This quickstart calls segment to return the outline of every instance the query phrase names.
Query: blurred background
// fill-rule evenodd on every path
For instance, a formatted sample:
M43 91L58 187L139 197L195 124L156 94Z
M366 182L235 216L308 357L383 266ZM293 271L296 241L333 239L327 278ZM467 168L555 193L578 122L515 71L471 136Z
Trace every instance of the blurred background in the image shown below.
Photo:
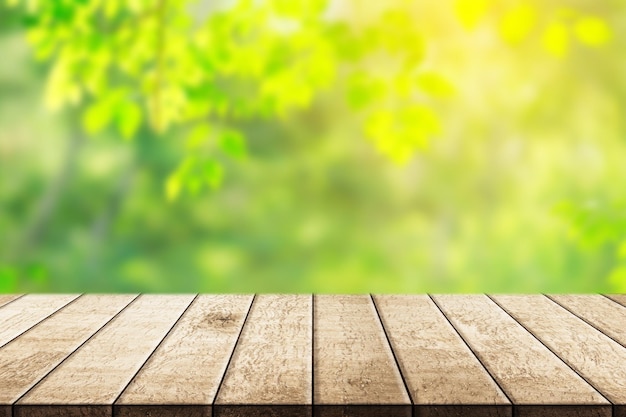
M392 292L626 292L626 53L626 1L518 1L496 0L385 1L331 0L292 1L88 0L0 0L0 292L302 292L335 293Z

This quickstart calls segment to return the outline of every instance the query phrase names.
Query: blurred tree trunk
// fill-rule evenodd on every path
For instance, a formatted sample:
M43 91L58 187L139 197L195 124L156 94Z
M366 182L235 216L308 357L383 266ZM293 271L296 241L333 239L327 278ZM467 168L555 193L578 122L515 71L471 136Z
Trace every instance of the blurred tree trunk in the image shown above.
M64 193L75 174L77 162L84 139L79 123L70 123L70 131L67 142L65 152L57 176L53 179L40 199L24 233L20 243L16 246L22 250L33 250L45 237L49 225L57 210L60 201Z
M89 282L90 286L89 291L110 291L115 286L107 281L112 278L107 274L101 273L107 269L103 264L103 257L108 246L106 244L111 234L111 229L123 208L124 203L131 191L133 182L137 169L137 164L135 159L135 155L133 155L121 172L116 183L111 192L107 201L103 204L99 213L92 223L91 231L92 243L90 258L87 266L93 279Z

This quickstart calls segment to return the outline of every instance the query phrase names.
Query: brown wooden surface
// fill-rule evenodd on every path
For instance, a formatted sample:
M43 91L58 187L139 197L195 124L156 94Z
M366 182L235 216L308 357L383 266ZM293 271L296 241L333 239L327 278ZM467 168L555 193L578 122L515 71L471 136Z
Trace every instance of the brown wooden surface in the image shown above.
M0 307L23 296L24 295L18 294L0 294Z
M129 295L84 295L48 319L32 328L21 336L0 349L0 405L8 408L56 366L67 357L132 301L137 296Z
M74 412L93 414L110 413L114 402L129 382L193 300L194 295L142 295L71 356L57 367L16 403L14 407L15 417L40 417L70 414Z
M286 416L311 416L312 367L312 295L258 295L255 299L219 391L215 403L215 416L261 416L265 415Z
M411 416L411 402L370 296L366 295L348 295L342 296L316 295L314 299L314 324L315 328L314 341L314 403L327 406L318 408L320 416L350 415L350 405L397 405L386 410L390 416ZM374 416L384 411L375 407L364 408Z
M604 296L612 300L621 305L626 306L626 294L605 294Z
M422 415L434 415L455 409L459 405L475 405L465 409L463 414L467 416L502 416L511 415L511 404L505 395L433 302L427 295L408 296L394 295L375 296L374 300L408 386L413 402Z
M154 414L158 410L163 411L160 406L169 405L167 414L210 416L217 389L224 373L230 356L252 301L253 295L200 295L193 303L177 325L142 368L115 403L116 413L123 417L144 416L148 413Z
M570 295L563 295L546 295L552 300L580 318L620 343L621 345L626 347L626 308L615 302L601 295L584 295L580 294Z
M539 295L498 295L492 297L496 302L544 344L554 352L566 363L584 378L610 401L621 408L626 407L626 349L622 346L545 296ZM589 309L594 308L588 304Z
M31 294L20 298L1 307L0 308L0 348L27 330L48 317L58 310L77 298L80 295L51 295Z
M561 405L577 405L573 409L578 416L597 416L599 411L604 417L611 417L611 408L609 402L497 305L485 295L434 295L433 299L448 318L515 405L518 415L537 417L562 416L565 412Z
M0 295L0 417L190 417L311 416L496 417L626 417L626 349L623 345L626 326L626 295L544 295L522 296L498 295L256 295L82 295L31 295Z

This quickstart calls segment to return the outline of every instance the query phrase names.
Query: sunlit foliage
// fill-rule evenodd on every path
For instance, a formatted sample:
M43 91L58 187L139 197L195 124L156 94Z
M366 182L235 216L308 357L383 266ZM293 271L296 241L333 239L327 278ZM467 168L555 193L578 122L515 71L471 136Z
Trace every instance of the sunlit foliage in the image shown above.
M259 117L284 117L291 109L308 107L315 95L329 86L346 83L348 104L365 113L365 130L379 150L398 162L406 162L416 149L423 149L431 136L441 133L438 117L425 102L423 95L447 96L452 90L448 82L436 74L422 74L419 67L423 56L423 40L406 11L406 1L389 2L379 10L382 17L365 21L353 21L333 11L328 0L270 1L241 0L204 3L192 0L124 1L115 0L47 1L26 1L28 37L37 58L52 62L45 100L51 109L80 106L84 129L93 136L112 126L122 138L131 139L143 127L158 136L186 137L193 151L170 176L166 186L167 197L175 199L183 187L196 194L206 186L213 188L221 184L222 168L211 152L202 153L204 141L215 141L223 152L234 157L245 153L244 137L231 125L238 120ZM351 16L370 11L366 3L346 1Z
M0 0L0 49L8 58L0 66L0 161L0 199L8 202L0 223L0 263L0 291L44 289L63 281L69 289L86 285L99 290L242 290L402 291L597 290L626 291L625 206L620 185L626 181L623 108L626 104L625 65L619 57L626 38L625 5L618 1L587 3L575 0L445 0L440 2L333 0ZM17 40L26 38L35 64L15 58L26 51ZM42 99L55 116L39 116L32 104ZM192 277L178 287L176 274ZM12 81L25 72L21 86Z

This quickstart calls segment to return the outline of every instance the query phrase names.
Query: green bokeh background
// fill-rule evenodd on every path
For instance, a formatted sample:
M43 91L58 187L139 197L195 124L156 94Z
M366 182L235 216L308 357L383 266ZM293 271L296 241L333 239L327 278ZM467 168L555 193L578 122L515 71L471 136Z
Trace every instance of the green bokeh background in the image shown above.
M623 1L583 2L528 2L546 22L558 11L570 7L605 20L611 29L611 42L592 48L573 39L561 55L543 44L541 25L516 44L507 41L502 21L515 2L492 2L493 10L473 23L458 17L452 2L423 2L416 21L427 46L424 66L445 76L456 87L454 96L430 103L444 128L402 164L393 160L364 135L359 115L346 104L339 87L318 91L308 107L293 110L284 117L257 118L236 123L246 138L247 157L220 159L225 175L220 187L167 200L164 185L185 154L184 142L174 133L162 138L142 128L133 140L124 140L112 130L96 135L85 134L75 107L52 113L42 104L50 64L36 61L26 40L21 11L0 5L0 292L307 292L330 293L390 292L626 292L626 53L626 5Z

